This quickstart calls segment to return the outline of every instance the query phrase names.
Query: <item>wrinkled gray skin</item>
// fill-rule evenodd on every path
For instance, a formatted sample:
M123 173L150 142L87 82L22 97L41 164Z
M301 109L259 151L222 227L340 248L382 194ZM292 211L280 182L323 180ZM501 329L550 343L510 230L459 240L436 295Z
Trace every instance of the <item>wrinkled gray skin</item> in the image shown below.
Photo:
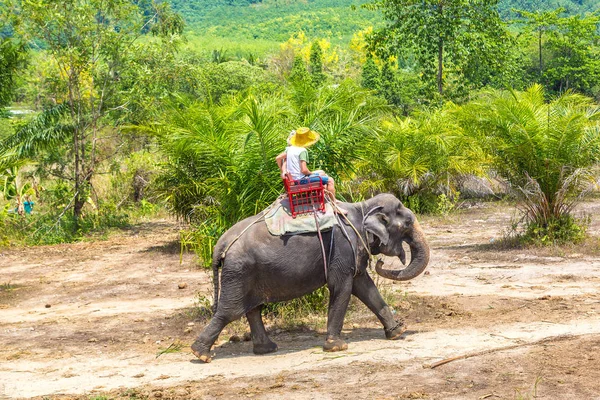
M224 260L220 259L222 252L241 232L262 214L240 221L222 236L215 247L213 258L213 270L215 274L215 300L219 293L218 268L222 265L220 299L216 300L216 312L209 324L192 345L192 351L201 361L210 362L211 358L210 350L221 331L229 323L246 315L251 329L254 353L259 354L269 353L277 350L277 345L269 339L261 317L261 309L263 304L288 300L305 295L326 284L330 293L325 351L345 350L347 345L340 336L345 315L352 294L360 299L382 321L387 339L398 339L406 329L404 325L395 321L390 309L384 301L366 270L368 263L368 255L353 229L346 224L346 230L358 254L355 260L351 245L339 226L322 234L329 263L327 281L325 277L321 246L316 233L288 236L272 236L262 221L251 226L229 249ZM391 270L383 268L381 263L377 263L376 270L379 275L396 280L409 280L422 273L429 262L429 247L414 214L392 195L382 194L361 203L340 203L340 207L348 211L348 217L368 243L371 253L399 257L404 264L405 258L402 242L406 242L411 250L411 261L403 270ZM331 234L334 240L331 252L329 251Z

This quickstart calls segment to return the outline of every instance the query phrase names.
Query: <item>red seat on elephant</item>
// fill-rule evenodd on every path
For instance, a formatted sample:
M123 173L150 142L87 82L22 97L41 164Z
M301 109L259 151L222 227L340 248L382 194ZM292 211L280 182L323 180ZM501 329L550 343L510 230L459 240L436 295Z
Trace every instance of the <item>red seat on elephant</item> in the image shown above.
M323 180L322 177L318 177L318 179L294 180L289 177L283 180L288 197L290 206L290 210L294 218L298 215L312 212L316 209L318 211L325 212L325 201Z

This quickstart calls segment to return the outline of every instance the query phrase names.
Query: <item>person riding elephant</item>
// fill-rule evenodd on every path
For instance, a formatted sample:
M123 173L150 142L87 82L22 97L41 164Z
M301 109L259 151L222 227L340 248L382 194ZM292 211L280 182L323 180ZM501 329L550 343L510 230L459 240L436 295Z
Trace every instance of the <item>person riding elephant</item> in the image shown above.
M375 272L384 277L395 280L409 280L421 274L428 264L430 251L426 238L414 214L392 194L381 194L360 203L341 203L347 215L338 215L339 223L322 235L326 250L324 259L317 233L277 236L271 234L262 220L263 212L239 222L221 236L214 249L212 266L214 275L214 316L192 345L192 351L201 361L210 362L212 346L225 326L245 315L250 325L254 353L263 354L277 351L277 345L268 338L261 316L263 304L290 300L312 292L326 284L330 294L327 325L327 336L323 347L325 351L338 351L348 349L340 334L351 295L356 296L379 318L388 339L399 339L406 329L404 324L395 320L391 310L385 302L367 271L370 254L398 257L404 265L406 258L402 243L407 243L411 251L411 262L403 269L387 269L378 261Z
M309 157L308 148L316 143L320 140L320 134L306 127L301 127L291 132L288 138L288 147L276 157L276 161L281 172L282 179L289 177L294 180L300 181L315 182L321 181L330 195L330 200L335 203L336 201L335 180L322 170L318 170L310 171L308 167ZM335 210L340 213L347 212L339 206Z

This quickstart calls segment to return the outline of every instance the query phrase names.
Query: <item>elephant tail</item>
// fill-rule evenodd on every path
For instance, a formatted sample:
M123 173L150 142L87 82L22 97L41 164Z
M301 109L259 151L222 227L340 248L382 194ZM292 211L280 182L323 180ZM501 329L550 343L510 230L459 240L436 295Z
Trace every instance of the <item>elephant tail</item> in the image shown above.
M213 277L213 290L214 288L213 297L213 305L212 307L213 315L216 313L218 305L220 289L220 283L219 268L221 267L223 258L221 252L215 247L213 255L212 265Z

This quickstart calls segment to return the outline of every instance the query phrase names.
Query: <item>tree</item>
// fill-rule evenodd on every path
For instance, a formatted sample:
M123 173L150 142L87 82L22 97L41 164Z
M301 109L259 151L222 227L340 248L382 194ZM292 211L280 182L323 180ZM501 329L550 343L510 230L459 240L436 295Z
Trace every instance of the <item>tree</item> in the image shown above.
M197 225L196 244L200 243L202 259L209 260L213 244L221 233L238 221L267 207L281 192L282 186L275 158L285 147L285 140L290 127L309 126L321 133L321 140L311 148L310 169L322 168L336 178L352 178L358 165L368 157L370 144L374 141L378 121L387 108L382 101L348 80L337 86L324 86L307 94L301 87L292 86L292 90L283 94L273 91L257 96L237 94L221 104L199 101L182 101L172 105L164 120L154 126L161 147L168 159L158 180L159 190L173 212Z
M484 175L487 158L477 139L469 135L454 115L457 106L449 102L442 109L418 112L408 118L397 118L389 122L381 133L374 152L386 162L374 162L371 167L382 181L381 190L391 191L407 201L410 207L418 212L433 212L438 206L439 195L446 199L457 199L457 186L460 179L466 175Z
M558 93L571 89L590 95L596 96L600 95L600 36L598 32L600 25L600 16L592 14L560 17L565 9L559 9L543 13L538 12L534 13L520 11L520 15L524 16L526 38L536 37L538 51L537 62L538 75L535 79L545 85L548 90Z
M494 168L520 192L520 203L524 210L529 234L542 240L571 239L573 233L577 235L580 231L575 228L571 212L584 195L595 186L596 181L593 169L600 160L600 111L591 99L577 94L566 93L547 103L542 85L534 85L524 92L491 90L480 99L464 106L460 116L462 128L470 130L494 157L493 162Z
M566 10L563 8L559 8L551 11L542 12L538 11L534 12L530 12L522 10L517 11L520 16L525 17L524 24L525 22L525 33L533 34L537 37L538 55L538 65L540 78L542 76L544 71L543 54L544 35L553 35L556 30L559 19L559 15L563 13Z
M594 15L581 16L577 15L562 19L559 24L558 35L548 40L548 44L553 53L553 59L548 62L545 78L545 82L548 87L559 93L566 91L572 88L580 92L600 98L600 37L599 33L600 25L600 16Z
M376 91L380 89L381 83L381 73L374 60L372 56L369 56L363 66L362 71L362 86L368 89L374 90Z
M312 83L314 87L319 87L326 80L326 76L323 72L323 52L321 47L318 41L314 41L311 46L310 52L309 69L310 74Z
M92 179L103 156L110 157L112 153L102 154L102 143L105 136L119 135L119 111L126 107L127 101L123 99L119 90L120 74L128 54L135 48L134 44L141 38L146 27L155 35L166 38L181 33L183 26L181 18L171 12L167 3L153 3L154 13L149 19L143 19L138 7L129 0L85 0L59 1L41 0L36 2L12 0L7 2L12 15L16 16L15 23L29 40L42 42L47 54L57 67L54 78L61 83L62 91L52 94L58 104L49 111L56 112L61 111L60 124L40 130L25 128L15 135L28 138L25 143L37 143L36 137L47 134L49 128L55 134L52 138L60 138L70 157L67 174L61 177L70 181L73 189L72 208L76 223L82 217L82 209L92 188ZM10 143L27 154L32 149L26 149L14 138L10 138L4 144Z
M398 97L400 90L396 77L394 69L390 61L383 62L383 65L381 71L381 81L379 93L389 104L396 105L400 104L400 98Z
M264 208L277 197L281 189L281 182L274 158L284 147L285 129L290 127L284 123L289 111L278 95L271 94L265 99L234 97L225 105L215 105L210 102L184 101L172 105L163 122L155 126L160 146L167 158L167 162L157 181L157 190L174 214L191 222L195 227L195 246L199 247L199 255L208 265L212 252L212 247L220 235L237 221L251 215Z
M301 56L297 55L294 59L289 77L290 83L297 84L309 82L310 76L307 69Z
M10 28L0 24L0 109L10 104L13 99L16 87L16 76L18 71L25 66L26 56L26 49L23 41L16 37ZM3 18L2 11L0 7L0 18Z
M422 93L423 86L415 72L399 69L391 60L384 62L381 71L381 79L378 92L379 95L386 99L389 104L398 107L403 115L408 115L412 109L422 98Z
M389 25L374 32L370 39L370 48L384 58L390 54L396 54L402 57L415 56L425 81L435 86L439 95L443 95L448 70L457 74L471 79L471 84L479 88L485 84L478 75L469 75L469 63L475 58L482 68L491 69L490 74L496 74L504 66L502 60L507 59L511 40L498 14L497 7L497 0L375 0L366 7L381 10Z

